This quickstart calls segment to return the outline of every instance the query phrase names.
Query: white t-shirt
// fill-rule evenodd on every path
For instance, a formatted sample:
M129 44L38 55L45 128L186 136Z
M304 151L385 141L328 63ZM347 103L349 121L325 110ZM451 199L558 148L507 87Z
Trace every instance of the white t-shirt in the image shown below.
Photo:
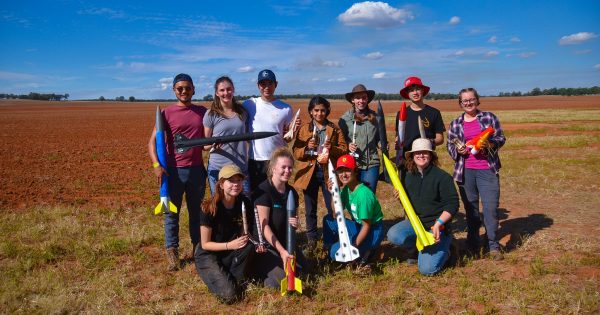
M286 142L283 138L283 133L284 127L288 126L293 121L293 113L290 105L280 100L275 100L272 102L266 102L261 97L247 99L243 104L248 113L249 132L254 132L271 131L278 132L278 135L266 138L254 140L250 141L249 159L260 161L264 161L269 160L273 151L278 148L287 146Z

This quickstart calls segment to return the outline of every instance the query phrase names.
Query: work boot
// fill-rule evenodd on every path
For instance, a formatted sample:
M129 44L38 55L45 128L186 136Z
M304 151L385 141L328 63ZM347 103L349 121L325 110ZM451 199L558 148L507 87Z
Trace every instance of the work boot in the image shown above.
M489 258L494 261L499 261L503 260L503 255L500 250L495 249L491 249L489 253Z
M171 247L166 249L167 258L168 264L168 271L177 271L179 268L179 261L178 248L174 247Z

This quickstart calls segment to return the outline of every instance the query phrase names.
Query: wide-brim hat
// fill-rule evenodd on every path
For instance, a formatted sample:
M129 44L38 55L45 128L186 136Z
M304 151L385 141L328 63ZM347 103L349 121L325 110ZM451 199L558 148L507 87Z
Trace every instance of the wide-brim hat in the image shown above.
M404 88L400 90L400 94L403 98L408 99L409 99L408 93L407 89L414 85L422 86L423 90L423 97L424 97L429 93L430 89L430 87L423 85L423 84L420 78L416 77L410 77L405 80L404 84Z
M354 86L351 92L345 94L345 97L348 102L352 103L352 99L354 94L364 92L366 92L368 96L368 103L372 101L376 92L373 90L368 90L363 84L359 84L355 86Z
M218 175L218 179L222 179L223 178L228 179L236 175L241 175L239 176L245 177L245 176L241 170L237 165L229 164L227 165L226 165L220 170Z
M422 151L429 151L433 153L435 153L432 149L432 145L431 140L424 138L419 138L415 140L414 140L412 144L412 147L410 151L405 152L405 157L408 161L410 159L413 152Z

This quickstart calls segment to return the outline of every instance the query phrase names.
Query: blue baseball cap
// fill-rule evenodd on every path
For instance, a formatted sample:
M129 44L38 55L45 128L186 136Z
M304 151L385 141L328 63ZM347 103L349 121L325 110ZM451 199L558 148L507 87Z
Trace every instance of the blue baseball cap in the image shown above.
M182 81L186 81L190 82L193 86L193 82L192 78L188 74L180 73L173 79L173 85L174 87L176 83Z
M276 82L276 77L274 73L271 70L267 69L263 69L265 70L260 71L258 75L257 82L259 82L259 83L264 80L269 80L275 82Z

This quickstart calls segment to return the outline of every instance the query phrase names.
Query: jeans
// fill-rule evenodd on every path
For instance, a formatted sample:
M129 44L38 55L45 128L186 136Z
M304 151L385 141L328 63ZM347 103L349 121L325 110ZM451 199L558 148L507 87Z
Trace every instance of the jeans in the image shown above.
M267 175L266 173L269 161L263 161L249 160L248 165L248 171L249 175L250 187L251 191L254 191L261 183L267 179Z
M236 250L214 252L203 250L200 244L197 245L194 258L197 272L203 281L207 286L210 292L214 294L222 301L229 304L235 301L240 293L238 285L245 276L245 271L249 261L252 257L254 253L254 246L249 243L244 248Z
M443 232L439 242L433 245L425 247L418 255L418 268L420 273L424 275L433 275L442 270L450 255L450 247L452 240L452 235ZM416 249L416 235L409 220L405 219L391 227L387 234L388 241L393 244L401 247L407 250L411 250Z
M465 168L463 183L458 183L460 195L465 208L468 230L467 241L469 246L473 248L478 249L480 245L479 236L479 230L481 226L481 219L479 211L479 198L481 198L483 209L483 222L485 227L488 244L490 250L500 250L500 246L497 237L497 233L499 228L498 211L500 192L500 186L499 177L493 170L477 170Z
M202 214L201 205L205 193L206 179L206 171L203 165L194 167L168 167L169 193L171 200L178 210L177 214L169 211L164 214L164 219L165 241L166 248L179 247L179 220L181 208L184 192L189 215L189 230L191 241L194 246L200 242L200 219Z
M318 194L319 188L321 189L328 214L332 214L333 212L331 206L331 194L327 188L324 172L323 168L319 165L316 165L313 175L306 189L303 191L306 211L306 235L308 239L318 239L319 237L317 230L317 214Z
M211 193L213 196L215 193L215 186L218 180L218 176L221 169L220 168L212 167L210 163L209 163L207 168L208 180L209 185ZM250 186L249 181L248 174L244 174L245 178L242 184L244 193L249 194L250 190Z
M335 254L340 247L337 221L329 214L323 218L323 241L326 247L331 246L330 249L329 255L332 260L335 260ZM362 242L358 247L359 252L363 260L368 259L364 256L371 250L379 246L384 238L383 227L382 221L372 224L366 238ZM362 227L362 224L345 218L346 226L348 235L352 244L356 244L356 239Z
M375 166L372 166L365 170L359 169L358 170L358 180L368 186L373 192L374 193L376 192L377 184L379 176L379 165Z

